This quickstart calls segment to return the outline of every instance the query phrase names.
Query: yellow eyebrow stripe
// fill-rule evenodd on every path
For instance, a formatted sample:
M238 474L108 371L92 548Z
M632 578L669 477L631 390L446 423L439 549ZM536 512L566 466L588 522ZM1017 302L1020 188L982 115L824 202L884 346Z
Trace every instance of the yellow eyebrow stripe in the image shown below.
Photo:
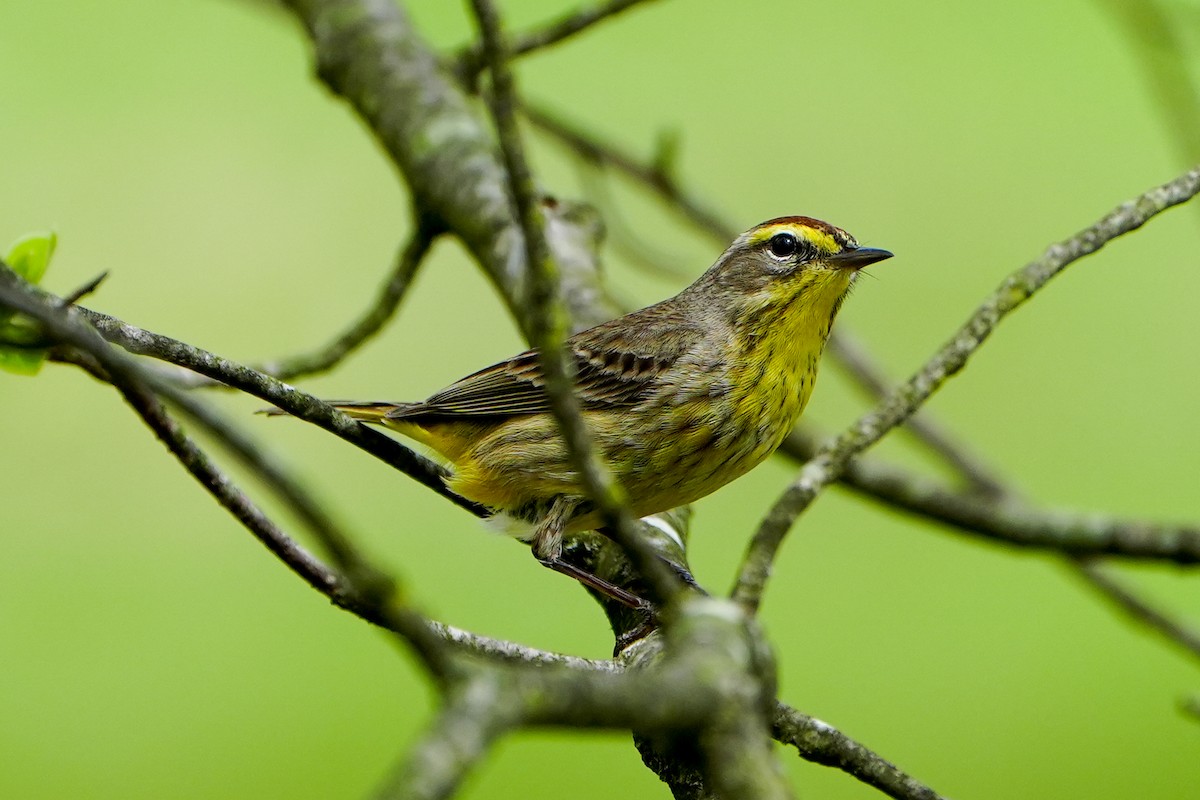
M794 223L780 223L760 227L750 232L746 242L752 246L763 243L778 233L790 233L798 238L806 240L825 253L837 253L842 249L833 237L824 231L805 225Z

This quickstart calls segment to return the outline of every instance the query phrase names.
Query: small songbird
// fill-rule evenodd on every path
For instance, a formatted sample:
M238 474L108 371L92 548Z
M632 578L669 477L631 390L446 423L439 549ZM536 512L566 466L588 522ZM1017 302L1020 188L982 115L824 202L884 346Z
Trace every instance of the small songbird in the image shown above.
M810 217L792 216L769 220L740 235L707 271L677 296L571 336L566 344L576 371L576 391L596 447L625 489L635 517L650 515L703 498L758 465L779 446L807 404L832 322L861 268L893 256L886 250L862 247L846 231ZM389 428L432 448L449 463L449 489L492 510L501 525L531 544L540 560L558 562L563 533L594 529L601 521L580 485L550 410L536 351L527 351L461 379L420 403L329 401L354 418Z

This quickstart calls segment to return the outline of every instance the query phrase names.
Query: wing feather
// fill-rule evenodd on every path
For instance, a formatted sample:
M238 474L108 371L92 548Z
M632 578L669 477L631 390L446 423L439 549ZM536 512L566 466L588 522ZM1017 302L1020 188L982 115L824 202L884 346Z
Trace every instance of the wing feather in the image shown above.
M574 361L578 394L585 410L634 406L654 390L659 377L702 339L703 331L675 313L673 307L660 304L574 335L566 342ZM527 415L548 412L550 408L536 351L530 350L467 376L433 395L424 402L398 408L388 416L394 419L439 418L465 416L482 417Z

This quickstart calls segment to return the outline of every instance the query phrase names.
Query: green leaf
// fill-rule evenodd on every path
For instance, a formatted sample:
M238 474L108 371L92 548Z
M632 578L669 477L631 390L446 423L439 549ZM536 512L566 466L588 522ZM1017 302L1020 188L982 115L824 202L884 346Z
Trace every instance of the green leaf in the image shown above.
M0 370L22 375L34 375L39 371L46 356L46 350L30 348L29 344L37 341L38 333L36 327L29 320L0 309ZM57 244L57 235L52 232L39 232L26 235L11 245L4 262L28 282L35 284L39 283L47 270Z
M47 354L46 350L36 350L32 349L24 350L0 345L0 370L19 375L33 376L39 372Z
M57 244L57 235L53 232L48 231L28 234L15 242L9 249L5 262L17 273L30 283L38 284L44 275Z

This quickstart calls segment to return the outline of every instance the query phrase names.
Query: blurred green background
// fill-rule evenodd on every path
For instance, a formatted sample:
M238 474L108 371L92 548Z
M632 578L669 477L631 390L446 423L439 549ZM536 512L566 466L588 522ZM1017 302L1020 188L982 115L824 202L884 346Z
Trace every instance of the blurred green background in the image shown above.
M980 4L701 2L651 2L562 47L521 62L522 89L594 131L648 157L661 130L681 136L680 175L742 227L790 212L822 217L898 254L862 283L841 317L901 379L917 367L1005 275L1124 200L1181 172L1196 158L1149 87L1145 61L1108 5L1091 2ZM50 366L35 380L0 375L0 797L362 797L427 721L432 695L413 662L386 638L329 605L268 555L175 465L112 391L72 368ZM91 306L246 362L323 344L371 297L407 227L405 191L354 116L314 82L306 40L287 16L234 0L0 3L0 244L33 229L57 229L61 245L45 284L64 292L109 269L110 277ZM783 698L849 733L945 794L962 798L1180 798L1200 785L1200 725L1176 712L1178 697L1200 689L1195 663L1113 612L1050 556L1011 551L922 525L834 490L806 515L783 551L763 614L780 659ZM929 408L1037 502L1165 520L1198 520L1200 205L1175 210L1071 269L1005 325ZM245 429L290 462L381 562L397 570L436 618L490 635L599 658L612 643L596 607L572 582L537 567L522 547L488 534L444 501L314 428L250 416L258 400L213 396ZM439 244L396 323L334 373L302 384L323 395L413 400L521 346L508 316L457 244ZM509 738L468 781L466 798L666 796L623 735L542 732ZM748 535L795 468L779 459L697 505L692 554L698 577L711 588L727 587ZM719 250L620 184L615 197L641 237L697 275ZM1196 575L1166 566L1126 565L1120 572L1158 602L1200 621ZM409 4L424 33L439 46L458 46L474 33L460 3L429 0ZM827 430L848 425L867 405L828 369L808 413ZM782 754L802 797L879 797L841 773L806 764ZM612 255L610 280L630 299L646 303L675 292L686 281L646 275ZM582 195L580 177L557 149L538 140L534 155L545 187L567 198ZM1200 47L1196 3L1172 4L1173 33L1192 55ZM502 4L514 29L533 24L563 5L527 0ZM915 465L920 459L895 436L879 450Z

